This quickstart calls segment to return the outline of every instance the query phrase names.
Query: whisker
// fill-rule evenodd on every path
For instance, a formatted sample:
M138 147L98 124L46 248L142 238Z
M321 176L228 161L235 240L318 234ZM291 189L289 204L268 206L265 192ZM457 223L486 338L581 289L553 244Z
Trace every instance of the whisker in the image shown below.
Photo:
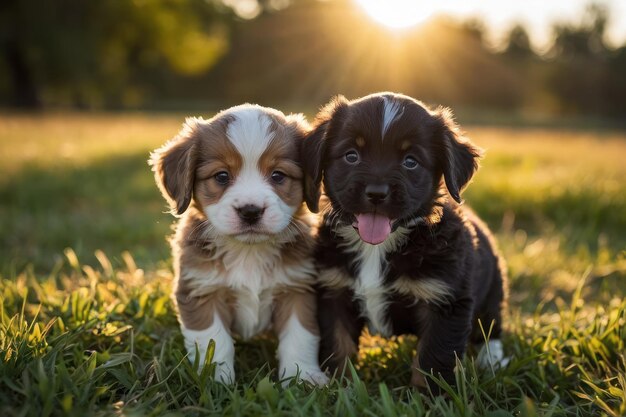
M211 226L208 220L209 219L207 219L200 222L191 230L187 236L188 239L192 240L195 232L202 229L203 230L205 229L207 224L209 224L209 226Z

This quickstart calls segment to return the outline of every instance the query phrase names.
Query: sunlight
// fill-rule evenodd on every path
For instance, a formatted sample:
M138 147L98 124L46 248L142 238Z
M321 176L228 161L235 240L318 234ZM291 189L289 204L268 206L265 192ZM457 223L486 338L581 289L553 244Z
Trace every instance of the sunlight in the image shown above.
M417 0L355 0L365 11L371 17L378 22L390 28L397 29L409 28L423 22L431 16L436 10L436 3L431 1Z

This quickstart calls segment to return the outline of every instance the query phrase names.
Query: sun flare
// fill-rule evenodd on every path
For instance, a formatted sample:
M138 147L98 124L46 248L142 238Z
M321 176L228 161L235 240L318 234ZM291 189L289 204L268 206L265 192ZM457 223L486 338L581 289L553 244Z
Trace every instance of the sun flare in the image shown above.
M421 0L355 0L364 10L367 14L379 23L393 29L401 29L411 27L423 22L431 16L434 12L433 6L436 2Z

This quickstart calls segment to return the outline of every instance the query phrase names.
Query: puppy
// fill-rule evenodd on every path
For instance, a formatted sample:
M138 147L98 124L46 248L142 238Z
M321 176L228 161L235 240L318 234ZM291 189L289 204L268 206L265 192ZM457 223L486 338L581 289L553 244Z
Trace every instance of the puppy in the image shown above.
M315 259L319 269L318 296L318 319L321 333L320 362L325 362L331 370L342 370L346 359L357 352L359 335L366 324L372 332L387 336L401 334L416 334L420 340L412 368L412 384L424 388L427 383L422 372L440 374L448 383L454 383L455 358L464 354L468 340L478 343L484 340L478 319L490 337L489 345L479 355L479 361L495 363L502 358L501 331L501 310L506 297L506 278L503 260L498 256L488 228L472 213L460 207L460 193L475 172L480 150L460 134L447 109L431 111L415 99L397 94L380 92L351 102L339 95L322 110L304 144L305 198L310 210L317 212L322 180L329 204L317 237Z
M315 270L312 258L313 240L305 215L300 154L302 140L308 126L302 115L283 115L280 111L253 105L243 105L221 112L209 121L189 117L177 136L152 153L150 160L160 191L180 218L172 242L175 273L174 297L189 359L204 364L209 340L216 341L213 361L216 365L216 378L225 384L235 381L233 335L246 339L272 326L278 335L279 376L287 378L299 374L303 379L320 384L328 381L318 366L319 333L316 318L316 299L312 287Z

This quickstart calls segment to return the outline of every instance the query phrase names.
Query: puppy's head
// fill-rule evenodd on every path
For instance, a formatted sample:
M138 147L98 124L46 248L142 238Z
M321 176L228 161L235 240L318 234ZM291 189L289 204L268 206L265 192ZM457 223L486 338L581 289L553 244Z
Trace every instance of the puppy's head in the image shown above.
M313 129L304 141L305 197L307 204L312 211L317 211L322 179L332 207L345 222L352 222L363 241L373 244L382 243L394 228L429 215L440 192L443 179L450 195L459 203L461 190L468 183L476 169L480 150L460 135L449 111L445 109L431 111L419 102L407 96L380 92L351 102L340 96L332 100L318 115Z
M308 127L303 115L284 115L276 110L250 105L242 105L223 111L208 121L194 118L187 119L182 129L176 137L152 153L150 160L158 186L176 214L181 215L191 206L205 214L215 234L229 236L244 242L257 242L266 240L284 230L303 201L302 174L299 155L303 137Z

